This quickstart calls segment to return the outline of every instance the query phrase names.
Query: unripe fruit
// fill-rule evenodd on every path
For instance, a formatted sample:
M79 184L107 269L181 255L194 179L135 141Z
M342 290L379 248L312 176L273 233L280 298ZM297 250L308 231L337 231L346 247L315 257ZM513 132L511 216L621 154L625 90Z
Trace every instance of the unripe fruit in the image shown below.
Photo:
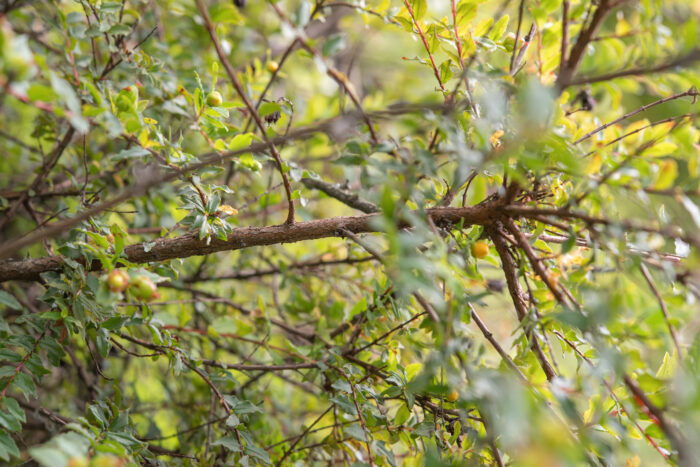
M456 389L454 389L449 393L447 395L447 397L446 397L449 402L455 402L458 398L458 393Z
M99 455L92 458L90 462L90 467L122 467L126 463L121 459L112 455Z
M107 279L107 285L110 291L115 292L122 292L128 288L129 284L129 275L124 271L120 269L114 269L108 274Z
M147 302L159 297L156 284L147 277L145 276L137 276L132 281L129 287L129 289L137 299Z
M275 61L271 61L267 63L267 70L271 73L272 73L276 72L279 68L279 64Z
M220 106L222 104L223 100L222 95L217 91L211 91L207 96L206 101L207 105L214 107Z
M89 462L87 458L85 457L73 457L68 460L67 467L87 467L89 466Z
M473 245L472 250L472 252L475 257L480 259L485 257L488 255L489 251L489 247L487 243L483 241L478 241Z

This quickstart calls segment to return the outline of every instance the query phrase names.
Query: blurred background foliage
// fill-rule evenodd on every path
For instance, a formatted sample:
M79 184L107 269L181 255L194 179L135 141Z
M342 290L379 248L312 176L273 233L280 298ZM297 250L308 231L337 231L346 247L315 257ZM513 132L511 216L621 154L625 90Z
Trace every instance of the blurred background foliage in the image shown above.
M0 283L0 459L9 465L455 465L571 466L576 465L698 465L700 428L698 230L700 226L697 111L700 5L690 0L363 1L306 0L213 2L168 0L3 1L0 5L0 236L0 258L28 259L61 254L63 265L32 280ZM130 261L127 244L148 252L160 240L196 235L203 247L243 228L283 224L289 211L282 173L289 180L298 222L375 212L371 235L340 231L309 241L258 246L204 255L189 251L165 261ZM485 222L433 223L447 206L488 206L506 199ZM93 216L20 245L28 234L87 213ZM280 152L281 168L268 142Z

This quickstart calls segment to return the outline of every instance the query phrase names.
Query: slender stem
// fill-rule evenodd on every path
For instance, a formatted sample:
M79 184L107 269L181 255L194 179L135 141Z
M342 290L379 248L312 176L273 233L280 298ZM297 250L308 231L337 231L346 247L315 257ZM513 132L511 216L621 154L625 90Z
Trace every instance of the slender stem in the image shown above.
M246 107L254 119L260 131L264 141L267 143L276 163L279 172L282 178L288 203L288 211L287 218L285 223L289 225L294 224L295 212L295 208L292 196L292 189L280 154L274 143L270 141L267 135L266 128L257 110L244 90L242 84L238 79L222 47L215 29L203 0L197 0L197 7L202 17L218 56L225 69L228 76L236 91L243 101Z

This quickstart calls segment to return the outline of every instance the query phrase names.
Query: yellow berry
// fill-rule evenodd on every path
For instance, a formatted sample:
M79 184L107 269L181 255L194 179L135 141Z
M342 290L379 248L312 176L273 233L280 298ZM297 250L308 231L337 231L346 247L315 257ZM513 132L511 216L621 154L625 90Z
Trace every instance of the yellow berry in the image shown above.
M456 389L454 389L449 393L447 395L447 397L446 397L449 402L455 402L458 398L458 393Z
M267 63L267 68L268 72L273 73L275 73L279 68L279 64L275 61L271 61Z
M472 250L472 252L475 257L480 259L485 257L488 255L489 251L489 247L487 243L483 241L478 241L473 245Z

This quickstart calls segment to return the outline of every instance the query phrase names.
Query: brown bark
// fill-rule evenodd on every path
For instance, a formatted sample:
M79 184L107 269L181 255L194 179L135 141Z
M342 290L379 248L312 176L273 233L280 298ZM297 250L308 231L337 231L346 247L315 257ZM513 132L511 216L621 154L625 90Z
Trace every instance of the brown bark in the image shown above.
M173 238L156 239L147 252L144 243L134 244L125 248L124 253L129 261L135 263L144 263L209 254L221 251L229 251L257 246L290 243L308 240L332 237L344 237L342 230L358 233L378 232L379 230L373 221L379 218L378 214L349 217L337 217L293 224L262 227L247 227L236 229L229 235L226 241L212 238L209 244L204 240L199 239L195 231ZM454 208L436 208L427 210L433 222L438 225L449 225L464 221L464 225L487 224L497 217L497 213L503 205L503 200L472 207ZM41 258L15 261L0 262L0 282L12 280L38 280L43 272L63 270L64 265L62 256L50 256ZM91 270L98 270L102 267L98 260L89 265ZM402 220L399 224L402 228L410 226Z

